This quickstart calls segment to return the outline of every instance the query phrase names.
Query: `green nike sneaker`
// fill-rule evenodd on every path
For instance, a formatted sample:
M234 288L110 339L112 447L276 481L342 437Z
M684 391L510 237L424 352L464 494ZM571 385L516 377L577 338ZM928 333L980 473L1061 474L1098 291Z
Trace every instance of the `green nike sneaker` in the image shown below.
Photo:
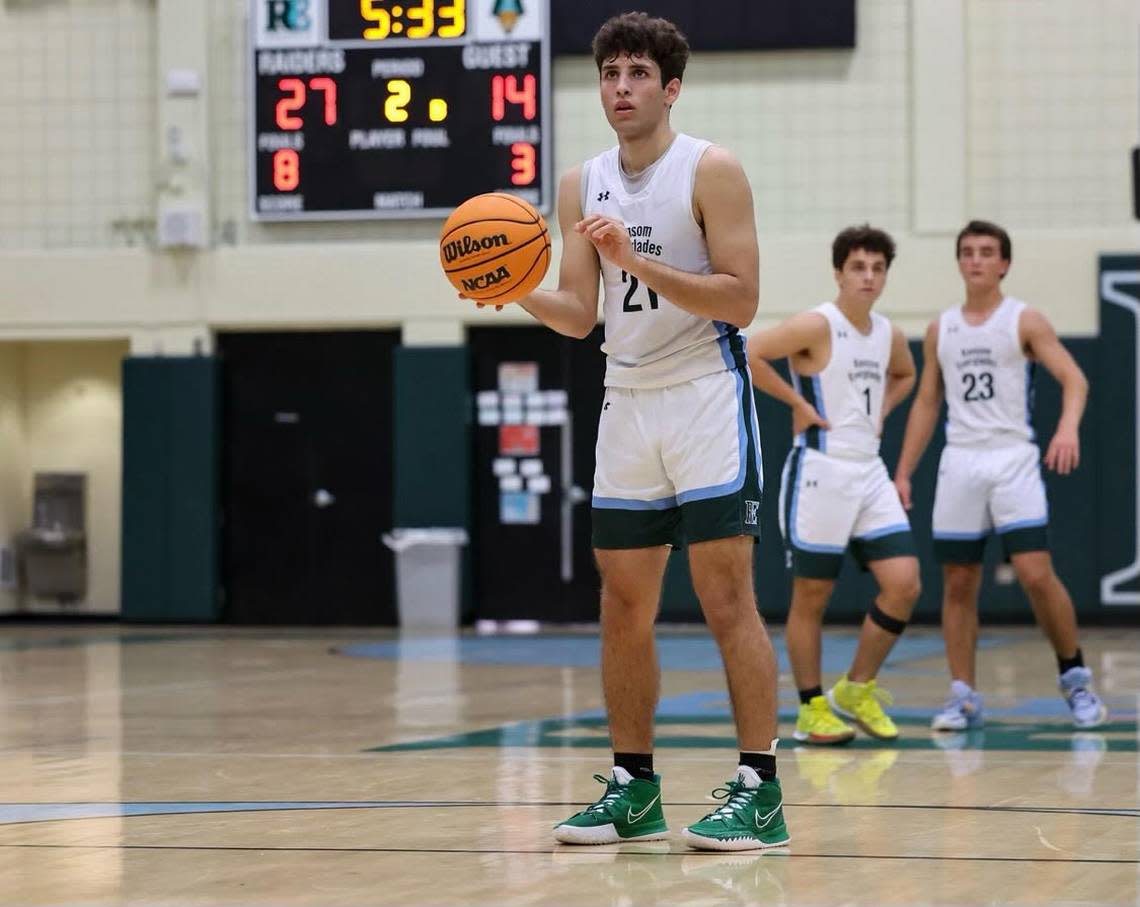
M786 846L790 841L782 811L782 791L778 779L762 782L755 770L747 766L739 766L736 779L713 791L713 796L727 802L693 825L682 830L682 835L691 847L704 850L731 851L760 849Z
M668 833L661 802L660 775L655 775L653 782L633 778L625 769L615 766L609 779L601 775L594 775L595 780L606 785L606 790L601 799L554 827L554 836L557 841L570 844L609 844L627 841L647 841L664 839Z

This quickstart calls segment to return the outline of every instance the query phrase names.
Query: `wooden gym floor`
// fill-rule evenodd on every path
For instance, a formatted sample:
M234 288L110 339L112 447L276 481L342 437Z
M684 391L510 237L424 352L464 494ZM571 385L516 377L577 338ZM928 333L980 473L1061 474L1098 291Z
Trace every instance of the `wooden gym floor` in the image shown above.
M842 750L797 748L790 736L795 697L782 662L780 770L792 843L785 851L723 855L688 850L678 830L710 810L709 792L733 773L735 748L719 662L712 641L697 627L660 632L663 683L657 756L672 837L666 842L582 848L555 845L549 828L601 792L591 775L609 768L594 635L566 633L526 637L402 637L370 630L237 630L4 625L0 633L0 905L436 905L847 904L888 905L1140 903L1140 821L1137 705L1140 694L1140 629L1087 631L1082 646L1114 715L1096 732L1073 733L1055 688L1055 666L1045 643L1032 628L987 629L979 655L989 723L983 731L934 737L926 726L948 683L936 630L908 630L880 679L894 695L903 738L890 747L861 738ZM842 627L826 634L825 666L829 683L847 665L854 635Z

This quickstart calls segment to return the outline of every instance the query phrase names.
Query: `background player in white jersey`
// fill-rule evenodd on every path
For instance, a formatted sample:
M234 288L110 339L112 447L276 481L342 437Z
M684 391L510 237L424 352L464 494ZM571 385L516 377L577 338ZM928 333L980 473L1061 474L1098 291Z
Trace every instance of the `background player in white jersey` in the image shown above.
M683 832L691 846L720 850L752 849L787 844L780 786L776 778L776 666L774 652L757 609L752 580L753 547L758 533L761 472L758 432L740 328L752 322L758 300L758 253L751 190L739 161L726 150L672 131L669 110L678 98L689 46L669 21L632 12L606 21L593 41L603 107L619 145L561 178L558 205L563 245L557 291L535 291L520 302L530 313L559 333L584 338L596 324L599 274L604 284L606 393L599 425L593 507L593 542L602 579L601 618L603 684L615 764L601 799L554 828L559 842L585 844L662 838L667 832L652 755L659 672L653 631L670 545L687 544L694 587L724 662L741 752L735 779L719 792L725 804Z
M1079 465L1079 426L1087 396L1087 380L1043 314L1004 294L1001 284L1012 262L1011 240L1005 230L991 222L971 221L957 236L957 260L966 291L966 303L945 312L927 327L920 384L909 417L894 483L906 508L911 506L911 476L929 442L944 398L948 404L947 443L940 460L933 513L933 542L936 557L943 565L942 625L952 683L949 700L931 722L935 730L957 731L983 724L982 698L976 691L975 659L978 630L977 604L985 538L996 532L1058 660L1059 685L1077 727L1093 727L1105 721L1106 709L1092 689L1092 673L1083 663L1074 608L1067 590L1054 571L1047 540L1048 510L1031 419L1033 365L1039 362L1060 382L1063 394L1060 420L1043 459L1046 466L1065 476Z
M854 737L854 729L834 713L851 718L869 735L891 741L899 732L879 703L890 699L874 680L884 660L904 629L920 591L919 567L909 524L879 453L881 428L887 414L908 395L915 383L915 365L902 331L871 309L883 291L896 246L886 232L865 225L844 229L833 241L832 258L838 290L837 298L749 337L748 354L756 386L792 407L795 443L783 471L780 506L781 523L793 573L793 593L786 631L788 653L801 701L795 739L816 744L844 744ZM821 672L821 633L823 616L848 548L875 577L881 589L862 625L857 651L847 673L823 696ZM787 384L766 360L788 359L794 387Z

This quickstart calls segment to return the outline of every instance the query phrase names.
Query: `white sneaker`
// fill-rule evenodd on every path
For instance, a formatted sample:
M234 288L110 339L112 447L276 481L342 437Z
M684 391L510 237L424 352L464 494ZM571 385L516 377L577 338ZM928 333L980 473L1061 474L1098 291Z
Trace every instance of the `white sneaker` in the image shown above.
M1074 726L1083 729L1092 728L1104 723L1107 718L1107 708L1092 689L1092 672L1085 666L1072 667L1059 677L1059 688L1071 711Z
M938 731L962 731L983 726L984 722L982 696L963 681L955 680L951 682L950 695L940 712L935 715L931 723L931 729Z

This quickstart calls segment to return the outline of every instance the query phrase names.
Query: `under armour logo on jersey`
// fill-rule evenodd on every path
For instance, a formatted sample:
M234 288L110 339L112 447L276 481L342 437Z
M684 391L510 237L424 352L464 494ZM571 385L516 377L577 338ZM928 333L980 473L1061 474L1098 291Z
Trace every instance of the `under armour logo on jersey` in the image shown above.
M610 190L605 190L598 193L597 197L597 201L602 201L610 199Z
M760 501L745 500L745 516L744 521L746 525L758 525L758 513Z
M839 338L847 338L848 334L846 330L841 329L837 332Z
M952 325L948 327L948 333L954 333L958 331L958 327L956 325Z

